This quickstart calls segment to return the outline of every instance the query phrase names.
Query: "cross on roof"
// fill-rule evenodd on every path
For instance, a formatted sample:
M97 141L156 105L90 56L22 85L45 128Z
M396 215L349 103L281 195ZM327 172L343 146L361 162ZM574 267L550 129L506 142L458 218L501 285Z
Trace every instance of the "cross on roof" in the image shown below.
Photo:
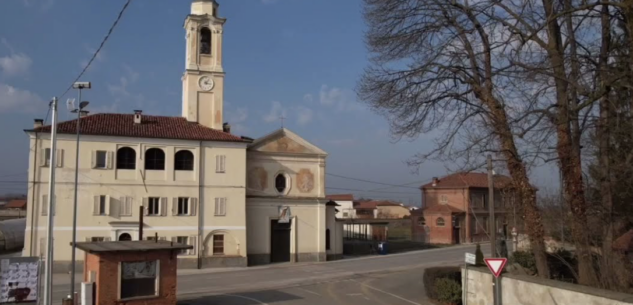
M282 114L279 119L280 119L281 123L281 128L284 128L284 121L286 118L286 116L285 118Z

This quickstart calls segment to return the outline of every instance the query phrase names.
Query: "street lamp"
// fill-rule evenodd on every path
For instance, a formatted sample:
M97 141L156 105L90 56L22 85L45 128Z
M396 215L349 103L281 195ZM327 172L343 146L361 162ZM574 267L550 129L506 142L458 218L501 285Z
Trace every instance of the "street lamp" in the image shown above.
M73 300L73 304L76 304L75 295L76 248L76 239L77 217L78 195L78 179L79 155L80 133L80 126L82 115L89 113L84 108L88 106L89 102L87 101L82 101L82 89L91 89L91 82L75 82L73 85L73 89L79 89L79 96L78 101L80 102L77 108L70 111L73 113L77 113L76 128L77 135L76 140L75 172L74 191L73 216L72 237L72 248L71 271L70 293L68 297L69 299Z

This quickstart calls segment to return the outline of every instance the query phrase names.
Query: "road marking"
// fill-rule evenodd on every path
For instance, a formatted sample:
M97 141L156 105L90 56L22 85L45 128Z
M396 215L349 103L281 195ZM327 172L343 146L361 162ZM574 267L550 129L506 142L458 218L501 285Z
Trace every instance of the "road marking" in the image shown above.
M361 293L351 293L346 295L350 296L363 296L363 294Z
M423 305L415 302L399 296L385 291L371 286L363 283L361 283L361 285L371 289L396 298L411 304L418 305Z
M230 294L222 294L225 296L241 298L243 299L252 301L262 305L268 305L268 304L256 299L240 295Z
M319 296L322 296L318 293L314 292L307 289L306 289L299 287L295 287L298 289L306 292L309 293Z

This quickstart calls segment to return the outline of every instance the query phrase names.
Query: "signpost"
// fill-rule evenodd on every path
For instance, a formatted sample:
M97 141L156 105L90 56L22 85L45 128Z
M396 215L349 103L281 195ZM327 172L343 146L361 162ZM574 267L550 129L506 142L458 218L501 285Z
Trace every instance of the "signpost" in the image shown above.
M507 262L507 258L488 258L484 260L489 269L493 274L496 278L498 278Z
M476 265L476 255L471 253L465 253L465 263L468 264L472 265Z
M507 262L507 258L488 258L484 260L489 269L494 276L495 277L493 285L493 289L494 303L496 305L501 305L501 297L500 284L499 277L501 273Z

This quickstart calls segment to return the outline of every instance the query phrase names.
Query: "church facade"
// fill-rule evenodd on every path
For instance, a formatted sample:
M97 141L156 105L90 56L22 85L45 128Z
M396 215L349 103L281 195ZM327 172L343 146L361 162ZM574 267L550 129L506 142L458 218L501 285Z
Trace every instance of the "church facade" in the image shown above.
M186 65L183 80L182 117L172 117L148 115L139 110L131 114L95 114L81 118L81 138L79 157L77 241L102 241L150 239L168 240L192 245L193 249L179 254L179 267L186 268L232 267L281 262L323 261L340 258L343 252L341 223L335 220L336 203L325 199L325 165L327 153L284 127L258 139L237 136L231 133L229 124L223 122L224 71L222 67L222 38L225 19L218 17L218 4L212 0L194 0L184 25L186 33ZM23 256L44 256L46 252L46 229L49 212L54 215L54 270L65 273L70 266L72 234L77 120L63 122L57 125L58 137L56 159L51 161L50 126L43 126L41 120L36 120L34 128L25 131L30 139L28 210ZM54 209L48 210L48 178L51 165L56 167ZM78 268L82 266L83 254L77 252Z

